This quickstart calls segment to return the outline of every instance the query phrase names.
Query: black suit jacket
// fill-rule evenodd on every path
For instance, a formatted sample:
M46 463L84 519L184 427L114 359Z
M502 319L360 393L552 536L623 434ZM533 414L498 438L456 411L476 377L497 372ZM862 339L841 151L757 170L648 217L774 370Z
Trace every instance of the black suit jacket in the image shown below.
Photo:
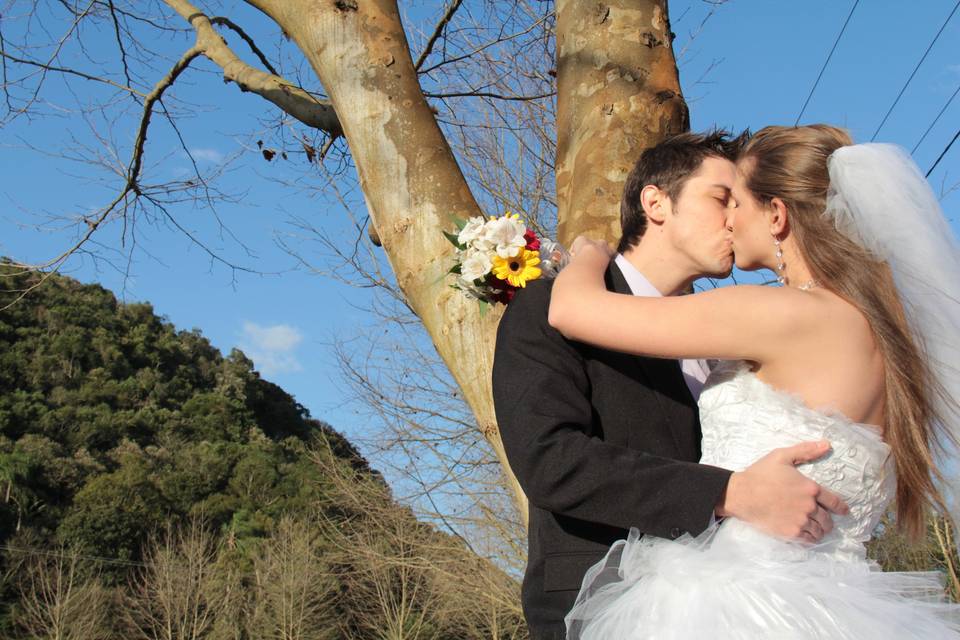
M493 389L497 419L509 463L529 501L528 561L522 588L522 605L533 640L564 639L563 617L572 606L586 569L601 559L614 541L625 538L629 527L660 537L675 538L686 532L697 534L704 530L728 483L730 471L699 464L701 435L697 409L677 361L637 357L570 342L548 324L547 316L553 280L533 280L510 303L499 325L493 371ZM608 289L629 295L631 291L617 265L612 262L607 274Z

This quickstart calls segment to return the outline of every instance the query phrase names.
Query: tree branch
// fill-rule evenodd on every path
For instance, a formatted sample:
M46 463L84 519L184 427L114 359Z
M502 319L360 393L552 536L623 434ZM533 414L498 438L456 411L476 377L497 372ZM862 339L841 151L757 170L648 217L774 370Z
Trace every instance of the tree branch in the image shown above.
M140 194L137 182L142 164L143 149L145 144L147 131L152 114L153 106L161 99L163 92L173 84L177 78L189 65L195 58L202 54L200 47L194 46L181 57L166 76L157 83L154 88L146 97L142 119L136 136L132 158L128 172L125 193L132 190L136 195Z
M223 40L213 27L212 20L186 0L165 0L168 5L193 26L197 34L197 46L203 55L219 66L223 71L226 80L235 82L242 91L248 91L258 94L307 126L325 131L335 138L343 134L337 115L329 102L319 100L289 81L277 75L258 70L243 62Z
M530 33L548 20L554 15L554 11L550 11L528 27L522 30L512 34L504 36L500 36L495 39L485 43L464 54L451 58L443 60L421 71L418 68L418 73L423 74L427 74L443 66L461 61L469 58L487 49L513 40Z
M441 99L457 97L474 97L489 98L510 101L528 101L542 99L555 96L556 92L549 92L544 94L527 96L515 95L508 95L477 91L470 91L466 92L443 93L437 94L424 92L424 97Z
M219 16L210 19L211 24L225 26L237 33L248 45L253 53L258 57L266 69L273 75L279 76L279 73L272 65L250 36L240 27L228 18L223 16Z
M462 0L454 0L448 8L443 17L437 25L432 35L428 41L425 48L416 61L414 67L418 72L432 51L434 45L439 39L455 13L462 3Z
M92 75L78 70L50 65L37 61L16 57L11 55L4 50L0 48L0 55L3 59L20 64L37 67L46 71L50 71L78 76L83 79L104 83L127 92L138 96L142 98L146 98L147 94L128 86L113 81L108 79Z
M123 42L119 20L117 16L117 12L113 0L108 0L109 12L114 26L115 36L120 53L121 60L127 85L132 86L132 82L127 57L127 53Z

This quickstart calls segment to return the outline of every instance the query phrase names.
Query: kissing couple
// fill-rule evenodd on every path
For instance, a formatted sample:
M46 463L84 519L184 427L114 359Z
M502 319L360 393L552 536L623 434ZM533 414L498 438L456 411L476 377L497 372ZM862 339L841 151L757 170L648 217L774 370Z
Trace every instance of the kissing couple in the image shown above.
M913 537L922 536L931 511L958 518L960 359L960 256L955 239L926 180L905 151L888 144L855 144L844 130L825 125L768 128L733 139L723 132L677 135L644 152L626 180L621 206L622 237L614 254L605 244L578 237L570 264L553 280L532 280L509 304L499 326L492 378L496 412L508 460L529 501L529 546L522 591L524 613L533 640L759 638L904 639L960 638L960 605L947 603L939 572L884 573L866 558L865 544L892 503L898 527ZM689 294L697 278L727 276L733 267L772 270L781 286L729 286Z

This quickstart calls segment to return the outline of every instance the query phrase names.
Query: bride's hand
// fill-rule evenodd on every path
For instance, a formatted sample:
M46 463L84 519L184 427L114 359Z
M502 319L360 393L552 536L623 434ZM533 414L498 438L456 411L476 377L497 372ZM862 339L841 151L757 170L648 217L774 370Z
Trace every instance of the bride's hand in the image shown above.
M598 257L602 256L608 261L616 254L607 242L600 240L594 240L584 235L580 235L574 241L569 252L572 258L587 256L592 257Z

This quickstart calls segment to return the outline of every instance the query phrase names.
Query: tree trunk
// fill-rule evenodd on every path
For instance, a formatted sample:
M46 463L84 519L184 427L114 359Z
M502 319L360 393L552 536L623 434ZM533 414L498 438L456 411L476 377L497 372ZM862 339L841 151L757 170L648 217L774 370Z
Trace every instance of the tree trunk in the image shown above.
M619 207L624 180L643 150L662 140L667 135L689 129L688 111L682 97L674 55L666 0L618 0L611 2L585 2L581 0L557 0L557 160L558 240L568 247L579 233L615 242L620 236Z
M446 273L452 265L453 248L440 231L455 230L454 219L483 215L420 88L396 3L386 0L360 2L328 2L254 0L253 4L273 18L304 52L331 99L355 162L373 225L408 304L424 324L438 352L456 380L476 418L478 426L495 451L507 475L522 515L527 515L526 500L507 463L495 419L490 376L499 311L480 316L477 304L451 288Z
M408 304L423 322L437 350L460 386L483 434L494 449L512 485L522 517L527 518L526 498L510 471L495 420L490 377L498 313L479 314L477 305L449 287L445 275L451 264L452 248L440 231L454 229L454 220L482 214L420 88L395 0L247 0L277 22L305 54L329 96L355 161L371 219ZM558 1L558 187L560 240L568 244L578 232L613 239L619 232L619 197L625 177L641 150L669 133L687 128L687 111L680 92L664 0L648 0L605 4L562 1Z

